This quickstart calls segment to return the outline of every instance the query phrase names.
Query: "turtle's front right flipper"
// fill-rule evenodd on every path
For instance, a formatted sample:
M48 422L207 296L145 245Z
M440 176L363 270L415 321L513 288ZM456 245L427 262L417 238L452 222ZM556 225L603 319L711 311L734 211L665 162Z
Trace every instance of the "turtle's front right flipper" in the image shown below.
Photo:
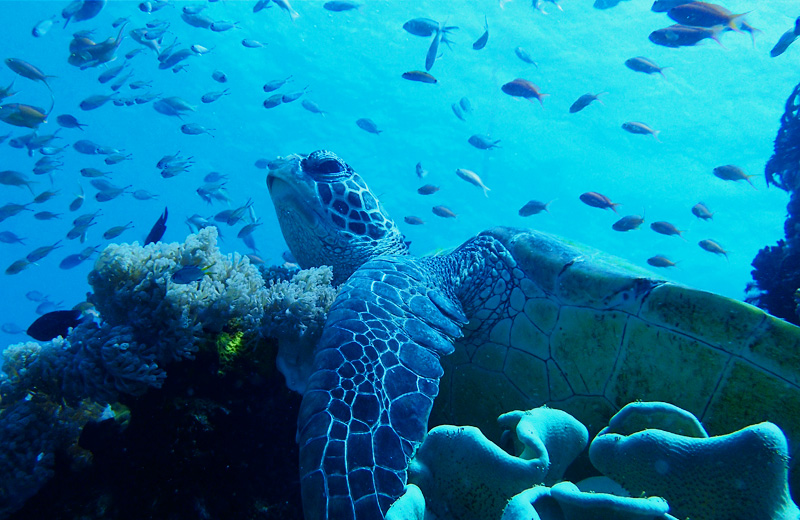
M461 306L452 295L442 292L429 266L423 261L404 257L380 257L367 263L345 283L331 308L314 362L314 371L301 405L298 422L302 497L306 520L382 519L389 507L404 492L408 463L427 431L427 424L442 372L439 358L453 351L453 340L461 336L461 327L466 321Z

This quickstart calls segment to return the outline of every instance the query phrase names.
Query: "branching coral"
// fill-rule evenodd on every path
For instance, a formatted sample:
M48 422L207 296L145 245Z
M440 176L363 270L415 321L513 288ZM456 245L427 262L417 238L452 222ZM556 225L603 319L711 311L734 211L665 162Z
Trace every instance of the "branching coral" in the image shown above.
M276 337L288 352L293 344L313 349L336 291L330 285L332 277L329 268L300 271L291 279L266 286L257 269L243 255L222 255L216 246L217 228L210 227L188 237L183 244L111 245L102 252L88 278L94 291L91 299L102 316L100 323L86 322L73 329L67 338L58 338L44 344L30 342L11 346L3 352L0 397L0 517L16 509L50 477L54 451L74 445L90 414L80 412L92 403L113 403L123 395L136 396L163 385L169 363L194 358L201 348L218 356L221 372L237 366L242 357L249 356L258 362L264 361L258 340L264 336ZM203 268L202 279L189 283L174 282L172 275L187 265Z

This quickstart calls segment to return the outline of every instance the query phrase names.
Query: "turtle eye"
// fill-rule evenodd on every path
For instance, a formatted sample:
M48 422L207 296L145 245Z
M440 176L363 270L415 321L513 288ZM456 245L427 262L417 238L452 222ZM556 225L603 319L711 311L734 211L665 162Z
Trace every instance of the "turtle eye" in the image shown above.
M341 164L337 160L333 159L327 159L317 164L315 168L316 172L326 174L331 174L340 172L344 169Z

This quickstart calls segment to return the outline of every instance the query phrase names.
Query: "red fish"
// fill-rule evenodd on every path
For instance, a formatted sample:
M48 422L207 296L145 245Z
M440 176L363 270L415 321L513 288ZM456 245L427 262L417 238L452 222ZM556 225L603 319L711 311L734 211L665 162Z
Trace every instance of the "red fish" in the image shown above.
M586 192L579 196L581 201L590 206L602 209L612 209L616 214L615 206L620 205L620 203L614 203L607 197L596 192Z
M505 84L501 88L502 91L507 94L516 97L522 97L530 100L535 97L543 106L542 98L548 95L548 94L541 93L536 85L525 79L518 78Z

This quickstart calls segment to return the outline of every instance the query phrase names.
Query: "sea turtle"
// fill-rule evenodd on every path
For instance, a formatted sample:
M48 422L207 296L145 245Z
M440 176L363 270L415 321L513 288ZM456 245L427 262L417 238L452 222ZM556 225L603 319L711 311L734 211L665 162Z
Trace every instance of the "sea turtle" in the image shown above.
M330 264L341 289L331 308L316 353L298 419L302 495L306 519L379 519L404 490L408 463L429 428L429 422L479 426L491 438L497 434L496 417L505 411L530 409L544 404L567 411L596 433L616 410L637 399L670 402L697 415L711 434L724 433L767 419L779 425L789 438L791 452L796 454L800 438L800 329L745 303L668 282L623 261L544 233L500 227L483 232L447 254L420 258L410 256L402 234L360 176L333 152L321 150L306 156L295 155L275 162L266 180L286 242L302 268Z

